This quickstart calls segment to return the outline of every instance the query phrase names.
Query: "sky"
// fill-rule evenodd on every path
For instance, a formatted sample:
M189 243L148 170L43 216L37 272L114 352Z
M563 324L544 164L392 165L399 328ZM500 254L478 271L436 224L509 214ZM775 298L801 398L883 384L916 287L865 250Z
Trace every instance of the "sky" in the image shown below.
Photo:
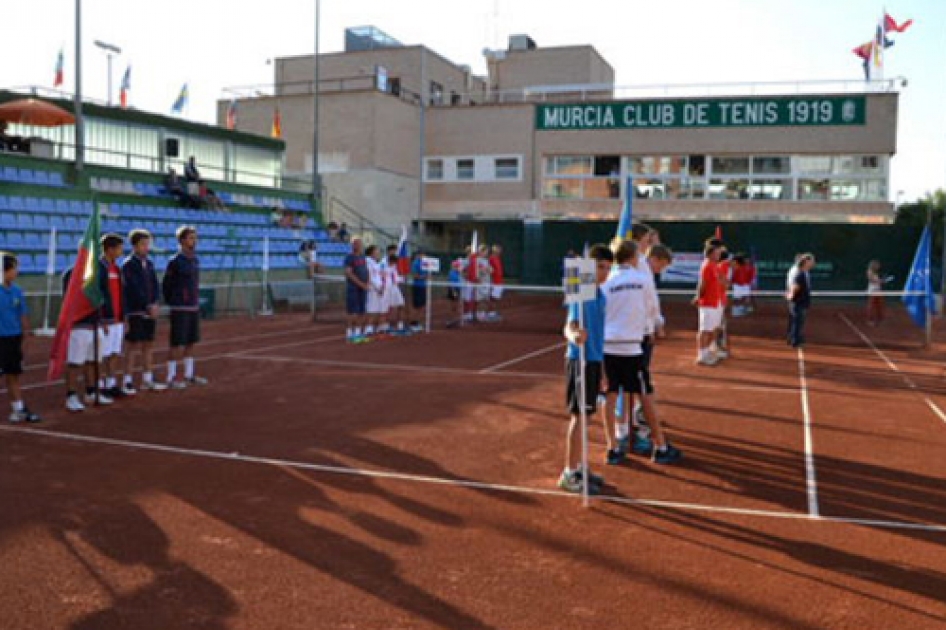
M527 33L541 46L591 44L614 66L617 86L770 81L857 80L863 77L860 61L850 50L869 39L885 6L859 0L616 0L594 3L560 0L320 0L320 51L342 51L344 28L372 24L406 44L424 44L456 63L470 65L476 73L485 74L483 48L504 48L509 34ZM113 100L127 64L132 66L131 106L166 114L184 82L190 85L189 119L215 123L215 104L227 87L272 84L272 67L266 61L275 57L311 54L315 45L315 0L269 0L265 2L215 0L82 0L83 91L87 97L105 101L107 89L106 55L92 44L101 39L123 49L113 64ZM894 35L897 44L886 52L884 77L906 76L908 84L901 92L898 128L898 152L892 163L890 200L912 201L946 183L946 0L891 0L885 10L897 20L915 19L908 32ZM73 91L75 67L75 0L31 0L6 8L14 0L0 0L5 16L15 15L16 28L6 28L0 42L0 87L52 86L56 56L61 48L65 52L66 90Z

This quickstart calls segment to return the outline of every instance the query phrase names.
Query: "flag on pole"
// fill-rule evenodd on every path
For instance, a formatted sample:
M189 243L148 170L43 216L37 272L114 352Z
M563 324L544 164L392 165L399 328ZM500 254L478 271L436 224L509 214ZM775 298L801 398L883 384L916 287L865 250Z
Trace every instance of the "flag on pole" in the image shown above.
M410 257L408 247L408 234L407 227L402 224L400 237L397 252L398 260L397 268L400 275L405 276L410 272Z
M890 15L885 13L884 20L884 26L886 31L891 31L901 33L905 32L913 23L912 19L907 20L901 24L898 24Z
M628 240L632 238L633 215L633 199L634 195L633 178L628 177L625 195L625 202L619 220L616 236L618 238Z
M53 87L59 87L63 85L64 81L64 53L63 49L60 49L55 66L54 81Z
M236 99L234 98L229 103L226 115L226 128L232 130L236 128L237 120L237 110L238 104Z
M177 98L174 102L171 109L172 113L182 113L185 107L187 106L189 98L189 90L188 85L186 82L182 87Z
M274 112L271 131L271 136L274 138L281 138L282 136L281 114L279 109L277 105Z
M93 204L93 210L83 238L80 243L75 265L64 296L57 327L51 350L48 379L55 380L61 375L67 356L68 344L73 325L96 311L104 301L99 282L101 249L100 239L100 220L98 204Z
M714 236L714 238L720 241L724 240L723 239L721 225L717 225L715 229Z
M931 237L929 225L924 228L904 290L905 292L912 293L903 297L903 301L910 316L918 326L925 327L929 315L935 312L935 304L930 274L931 258Z
M120 89L120 106L123 108L127 108L128 104L128 93L130 90L130 78L131 66L128 65L124 74L123 77Z

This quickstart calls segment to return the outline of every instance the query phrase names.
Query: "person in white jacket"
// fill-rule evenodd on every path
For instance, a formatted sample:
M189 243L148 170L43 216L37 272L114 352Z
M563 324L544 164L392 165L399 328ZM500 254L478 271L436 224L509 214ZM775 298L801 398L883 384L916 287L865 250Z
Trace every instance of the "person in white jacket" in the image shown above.
M608 389L608 411L605 416L605 430L608 449L606 461L610 464L617 464L624 460L625 453L615 446L614 439L617 420L614 413L617 394L622 391L624 396L633 396L640 400L652 432L654 444L651 458L658 463L672 463L680 459L681 453L667 441L652 401L653 388L649 372L645 369L643 345L648 324L656 321L659 311L653 286L653 277L649 268L636 267L638 247L635 241L626 241L619 245L615 254L616 267L602 288L607 300L604 339L605 367ZM630 400L624 399L624 409L631 409Z

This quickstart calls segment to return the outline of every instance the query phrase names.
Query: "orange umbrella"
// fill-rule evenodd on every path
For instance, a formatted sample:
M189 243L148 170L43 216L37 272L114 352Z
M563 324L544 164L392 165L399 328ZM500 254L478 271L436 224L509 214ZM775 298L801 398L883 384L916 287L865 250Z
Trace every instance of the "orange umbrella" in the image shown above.
M74 124L75 118L72 113L48 102L32 98L10 101L0 105L0 120L12 123L51 127Z

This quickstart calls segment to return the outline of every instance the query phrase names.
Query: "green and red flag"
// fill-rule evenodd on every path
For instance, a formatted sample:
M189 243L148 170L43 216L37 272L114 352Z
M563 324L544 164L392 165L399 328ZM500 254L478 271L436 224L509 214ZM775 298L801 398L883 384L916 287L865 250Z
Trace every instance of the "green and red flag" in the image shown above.
M102 254L100 240L100 218L98 204L94 203L92 212L84 235L80 243L77 258L63 300L56 331L51 350L48 379L55 380L61 376L66 359L70 335L74 324L90 315L100 308L105 300L100 288L100 269L99 260Z

